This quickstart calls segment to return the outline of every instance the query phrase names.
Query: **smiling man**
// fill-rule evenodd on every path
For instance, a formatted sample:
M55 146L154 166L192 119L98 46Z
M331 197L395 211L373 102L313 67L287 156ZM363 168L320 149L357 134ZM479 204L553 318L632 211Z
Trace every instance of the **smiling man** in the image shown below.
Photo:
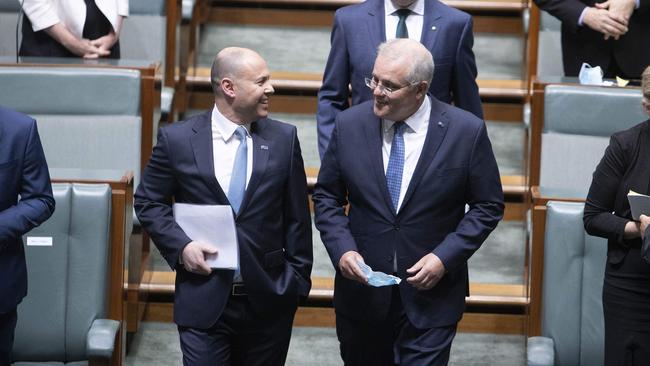
M476 81L477 71L473 50L472 17L468 14L448 6L437 0L368 0L363 2L341 8L336 11L331 37L331 47L323 78L322 86L318 94L317 124L319 151L321 159L328 145L337 114L353 105L372 99L372 94L364 84L364 78L370 75L374 62L378 45L383 42L396 38L408 38L422 43L433 55L437 71L430 86L429 92L440 101L451 103L460 108L469 111L478 117L483 118L480 96Z
M434 72L432 56L423 45L413 40L399 39L380 45L373 72L365 81L373 96L373 100L354 106L338 115L330 144L324 156L313 196L317 226L336 271L334 298L337 330L342 358L346 365L446 365L457 324L463 313L468 286L467 260L481 245L502 217L504 206L499 173L484 123L472 114L427 95ZM371 287L358 262L364 262L374 270L396 275L404 280L396 287ZM344 209L349 202L349 213Z
M174 319L178 326L184 365L283 365L287 354L292 324L298 301L309 294L312 262L312 241L305 172L295 127L267 118L270 94L274 92L266 62L253 50L230 47L219 52L213 63L211 74L215 105L211 111L161 129L151 159L145 168L135 196L135 207L138 218L172 269L176 271ZM209 244L191 239L174 220L171 202L204 205L231 205L234 214L239 248L240 271L211 269L204 260L207 254L219 254L219 242Z

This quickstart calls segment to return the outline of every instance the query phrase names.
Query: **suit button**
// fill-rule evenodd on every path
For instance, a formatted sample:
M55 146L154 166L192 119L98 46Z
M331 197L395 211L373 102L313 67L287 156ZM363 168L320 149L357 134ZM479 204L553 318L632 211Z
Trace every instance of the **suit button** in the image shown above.
M398 231L400 230L400 226L399 225L395 225L394 228L397 232Z
M388 256L387 260L388 262L392 262L393 260L393 256Z

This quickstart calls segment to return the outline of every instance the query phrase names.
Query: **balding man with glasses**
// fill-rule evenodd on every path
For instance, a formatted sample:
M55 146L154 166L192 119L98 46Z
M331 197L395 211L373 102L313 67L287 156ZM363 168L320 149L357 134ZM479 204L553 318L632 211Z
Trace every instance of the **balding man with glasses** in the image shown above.
M468 287L467 260L481 245L502 217L504 206L499 174L484 122L470 113L442 102L426 94L435 72L432 56L419 42L407 39L396 39L380 46L373 71L365 81L374 99L352 107L338 114L329 146L323 159L314 193L315 221L336 271L334 299L337 330L342 358L346 365L446 365L458 321L462 318ZM368 265L372 270L395 276L388 278L368 274ZM397 281L396 277L402 280L398 285L375 287Z

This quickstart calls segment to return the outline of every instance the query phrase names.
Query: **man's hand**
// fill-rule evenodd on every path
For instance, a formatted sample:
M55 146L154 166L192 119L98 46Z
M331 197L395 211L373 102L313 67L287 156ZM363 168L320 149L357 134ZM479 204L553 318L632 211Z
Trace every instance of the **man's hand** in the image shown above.
M339 268L343 276L346 278L357 281L364 284L368 284L368 280L361 270L357 263L359 261L365 263L362 256L358 252L354 251L348 251L343 254L340 259L339 264Z
M612 14L618 18L623 19L627 22L630 18L636 7L636 3L635 0L609 0L602 3L595 3L596 8L601 9L607 9L611 15ZM603 38L607 39L610 37L606 34ZM618 41L619 36L613 37Z
M444 265L440 259L435 254L431 253L426 255L410 268L406 272L414 276L405 279L413 286L420 290L428 290L435 286L444 275L445 271Z
M628 32L628 19L618 14L605 9L593 7L594 8L588 8L583 19L583 24L596 31L604 34L605 40L612 36L616 39Z
M648 227L650 224L650 217L645 215L640 215L640 232L641 238L644 238Z
M192 241L185 246L182 253L182 262L185 269L190 272L203 275L208 275L213 271L207 264L205 260L205 254L217 254L217 249L213 246L204 242L198 241Z

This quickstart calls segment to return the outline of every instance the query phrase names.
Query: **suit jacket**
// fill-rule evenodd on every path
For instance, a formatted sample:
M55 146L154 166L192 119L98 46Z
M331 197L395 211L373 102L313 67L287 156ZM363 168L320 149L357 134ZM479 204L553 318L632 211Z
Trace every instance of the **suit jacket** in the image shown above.
M566 76L577 76L583 61L593 66L600 66L606 74L611 64L614 59L622 71L629 77L639 78L644 68L650 64L650 48L647 43L650 38L650 0L640 0L640 7L634 11L629 21L629 31L617 40L604 40L603 34L593 30L585 25L579 27L578 20L583 10L588 6L593 7L595 3L603 2L599 0L534 0L537 6L561 20L562 24L562 45L564 72Z
M253 161L252 174L239 211L235 218L240 254L240 269L252 304L260 313L272 315L295 310L299 297L307 297L311 284L312 249L311 228L305 173L295 127L268 118L253 123L250 131L253 141ZM229 205L227 197L215 176L212 150L211 111L202 114L159 130L158 141L151 158L144 170L134 203L138 218L168 263L176 272L174 319L178 325L205 329L213 325L221 314L229 298L234 270L215 270L208 276L189 273L179 262L183 249L191 240L173 220L171 201L182 203L220 205Z
M647 163L650 158L650 119L627 130L618 132L613 135L602 159L596 168L586 200L584 214L584 222L586 231L590 234L608 239L608 262L615 264L622 262L630 247L641 247L641 238L629 240L624 239L624 228L627 222L632 220L631 212L627 195L630 189L643 194L650 194L650 168Z
M467 260L480 246L502 217L504 207L500 176L483 121L469 113L431 98L432 108L428 130L423 149L398 214L393 209L385 177L382 160L381 120L373 114L372 100L353 107L338 115L328 150L324 156L313 198L315 206L316 224L336 270L334 303L337 313L372 322L384 321L390 304L391 291L389 287L375 288L344 278L338 270L338 263L344 253L351 250L358 251L374 270L393 273L393 255L397 254L397 275L403 279L407 278L406 270L428 253L434 253L442 260L447 272L437 285L430 290L419 291L405 281L399 285L403 306L411 322L420 329L454 324L461 318L468 289ZM343 207L349 202L350 206L348 216ZM471 208L465 213L466 203Z
M55 203L52 192L48 168L40 141L35 120L20 113L0 107L0 304L0 314L12 311L27 293L27 274L22 236L49 218L54 211Z
M352 106L371 99L372 93L365 84L364 78L371 77L378 46L386 41L385 30L384 0L369 0L362 3L344 7L336 11L331 36L331 48L323 78L323 83L318 95L318 105L317 120L319 151L322 158L329 141L336 115L341 111L349 107L349 84L352 90L351 99ZM472 19L468 14L445 5L437 0L425 0L423 27L421 42L433 54L435 67L433 80L429 92L438 99L447 103L453 103L457 106L483 118L480 96L476 82L477 71L473 51Z

